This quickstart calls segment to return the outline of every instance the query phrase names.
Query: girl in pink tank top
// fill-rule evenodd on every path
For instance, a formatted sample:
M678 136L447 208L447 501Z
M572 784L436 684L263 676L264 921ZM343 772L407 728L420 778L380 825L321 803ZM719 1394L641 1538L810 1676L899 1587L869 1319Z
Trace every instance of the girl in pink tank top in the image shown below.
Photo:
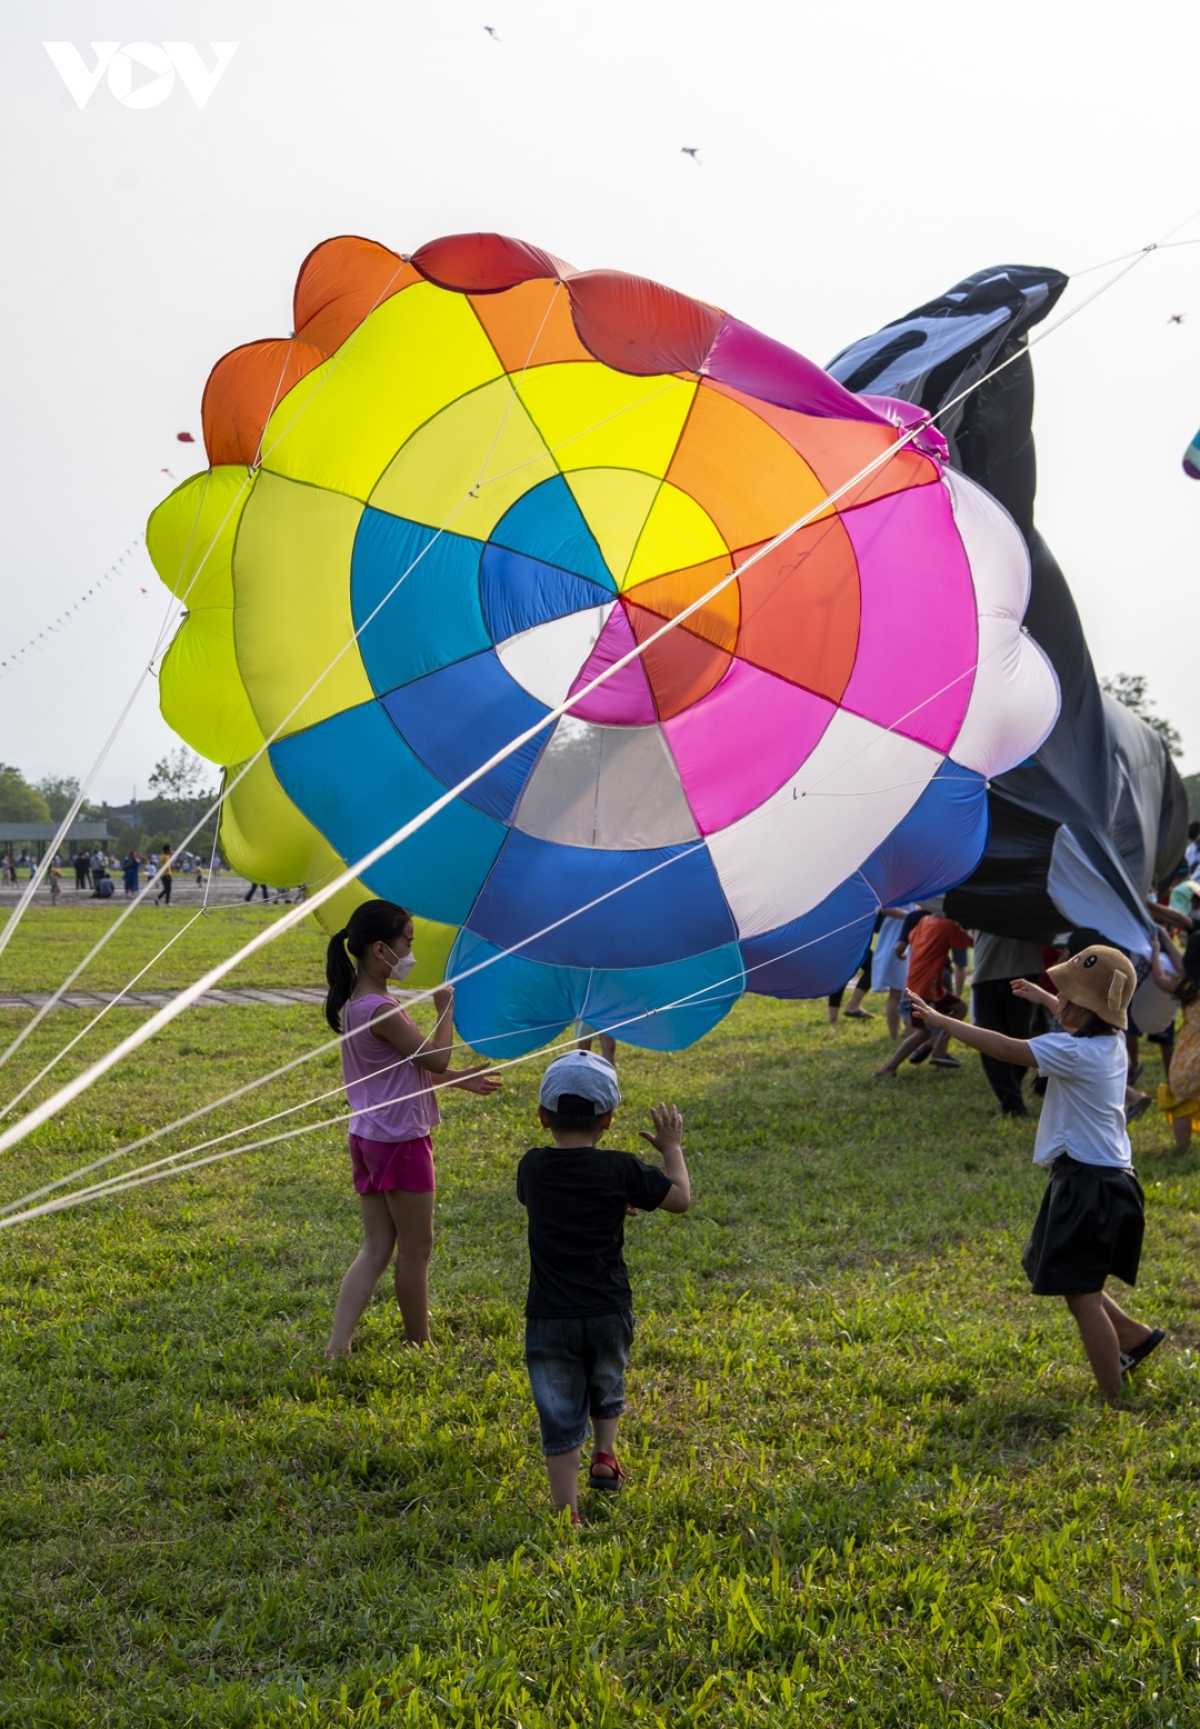
M438 1021L428 1037L387 991L388 982L404 980L414 964L412 915L394 903L376 899L357 907L347 926L329 941L325 1014L333 1030L342 1035L343 1076L351 1109L349 1136L354 1185L360 1200L365 1243L342 1281L326 1360L349 1354L353 1330L394 1253L394 1288L410 1343L429 1343L428 1272L433 1242L434 1171L431 1132L440 1119L435 1087L454 1086L486 1096L502 1085L485 1064L463 1070L452 1070L454 990L446 984L432 993Z

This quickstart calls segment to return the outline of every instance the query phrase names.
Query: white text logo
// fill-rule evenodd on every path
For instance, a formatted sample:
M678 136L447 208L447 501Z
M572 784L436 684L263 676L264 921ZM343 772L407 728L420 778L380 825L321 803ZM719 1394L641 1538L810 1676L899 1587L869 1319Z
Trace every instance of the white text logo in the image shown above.
M210 72L196 48L189 42L152 43L142 41L123 44L116 42L91 42L96 64L89 68L79 50L71 42L47 42L43 45L79 108L84 109L105 73L111 94L127 108L148 109L157 106L170 95L177 74L198 108L203 108L238 47L236 42L210 43L216 62ZM151 76L137 79L134 68Z

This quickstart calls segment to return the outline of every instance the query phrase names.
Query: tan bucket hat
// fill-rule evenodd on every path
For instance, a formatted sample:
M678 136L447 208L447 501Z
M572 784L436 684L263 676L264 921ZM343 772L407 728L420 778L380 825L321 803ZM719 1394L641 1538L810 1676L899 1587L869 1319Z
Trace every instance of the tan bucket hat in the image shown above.
M1136 971L1131 961L1116 949L1101 945L1091 945L1068 960L1050 968L1047 973L1060 994L1070 1002L1089 1010L1108 1023L1122 1030L1128 1026L1127 1009L1137 985Z

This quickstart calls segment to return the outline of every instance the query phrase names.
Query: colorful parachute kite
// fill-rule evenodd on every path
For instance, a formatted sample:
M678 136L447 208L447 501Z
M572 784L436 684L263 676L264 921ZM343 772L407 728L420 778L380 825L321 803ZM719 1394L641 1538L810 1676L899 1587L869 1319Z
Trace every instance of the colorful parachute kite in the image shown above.
M854 396L801 356L716 309L644 280L606 271L577 273L543 252L493 234L440 239L409 258L345 237L317 247L299 274L292 339L250 344L219 361L206 388L202 420L212 469L179 487L152 517L147 539L159 573L189 609L161 671L163 713L209 759L233 766L270 747L228 799L222 835L228 858L254 880L325 882L640 644L645 651L471 788L329 908L335 927L367 892L395 898L442 927L438 958L457 976L461 1032L489 1052L534 1049L579 1014L637 1044L677 1049L713 1026L743 990L806 997L843 983L882 904L937 891L969 874L985 845L986 777L1027 757L1055 721L1058 688L1044 655L1021 631L1030 573L1022 537L994 499L945 466L942 438L908 405ZM684 608L735 573L708 603L651 642ZM765 544L803 517L806 524L762 558Z
M1198 431L1185 452L1182 461L1182 465L1185 472L1190 478L1200 479L1200 431Z

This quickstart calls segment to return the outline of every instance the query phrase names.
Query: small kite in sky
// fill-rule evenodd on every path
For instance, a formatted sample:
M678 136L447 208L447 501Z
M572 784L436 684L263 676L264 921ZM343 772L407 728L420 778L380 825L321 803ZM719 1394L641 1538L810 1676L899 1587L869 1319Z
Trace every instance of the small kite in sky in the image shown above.
M694 162L698 162L698 151L699 147L681 147L681 153L688 154Z
M186 444L190 444L195 442L193 435L187 431L177 432L177 441Z
M484 26L485 31L495 40L499 41L501 40L493 27L489 26Z

